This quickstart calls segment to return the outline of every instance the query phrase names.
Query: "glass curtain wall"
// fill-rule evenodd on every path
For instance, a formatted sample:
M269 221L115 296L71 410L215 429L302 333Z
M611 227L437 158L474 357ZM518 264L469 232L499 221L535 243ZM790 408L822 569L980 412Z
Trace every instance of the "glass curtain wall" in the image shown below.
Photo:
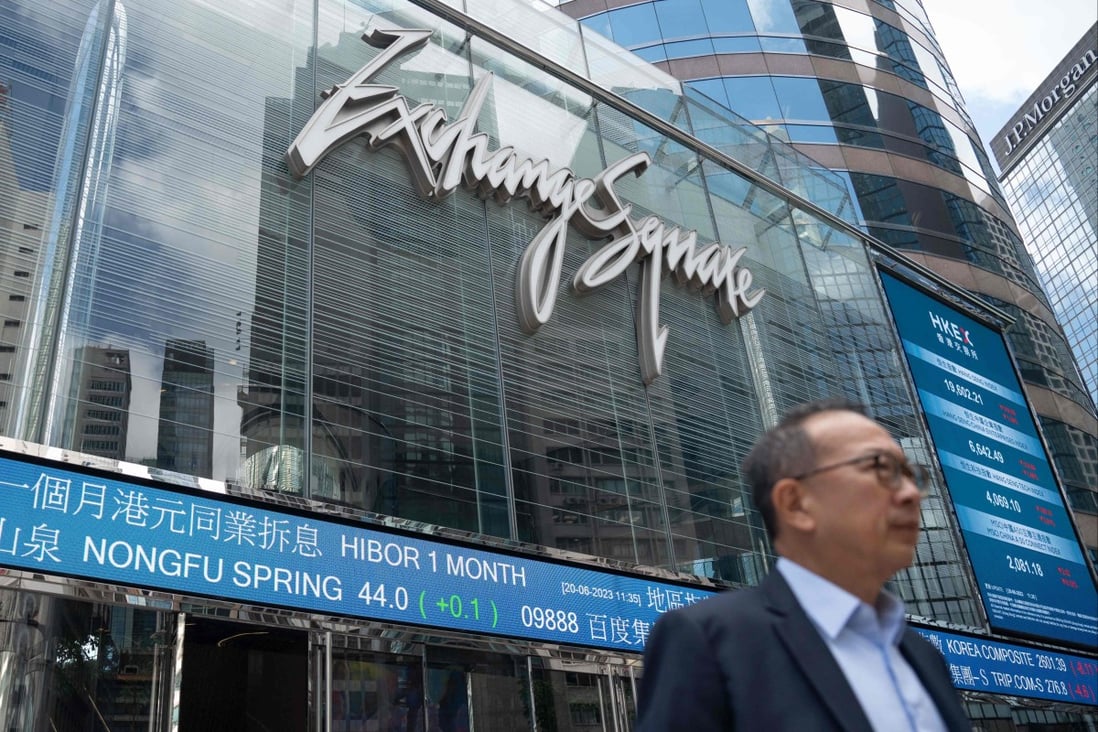
M152 610L122 607L70 599L47 599L35 593L0 588L0 722L5 730L79 730L108 729L118 732L144 732L163 710L160 681L168 676L169 657L165 648L171 617Z
M587 28L612 39L681 80L694 93L714 99L831 169L847 182L861 226L879 240L902 250L997 308L1006 299L1025 323L1009 335L1027 382L1034 386L1043 420L1060 436L1054 459L1077 509L1093 512L1092 484L1068 476L1093 475L1097 469L1092 405L1029 254L1025 250L989 162L919 0L880 0L858 3L811 0L662 0L642 2L567 0L559 6Z
M667 568L731 583L755 583L770 563L771 551L739 477L739 464L755 436L790 404L840 393L867 402L915 452L925 445L864 244L667 133L647 125L631 110L571 86L408 3L207 3L132 0L12 7L7 22L35 42L9 46L20 62L6 64L5 187L23 203L2 241L6 252L30 248L25 320L11 342L23 367L12 374L6 410L9 435L160 468L176 482L214 477L244 491L273 491L379 514L619 561ZM548 220L520 199L504 203L461 187L440 201L427 200L411 181L408 158L392 145L373 150L360 138L341 146L302 181L292 178L282 156L323 97L382 52L360 39L368 28L432 28L430 43L382 68L375 81L457 118L478 81L488 85L476 122L492 150L508 145L554 169L589 178L630 154L647 153L649 169L614 184L636 220L650 214L707 242L747 248L742 263L767 292L755 310L726 326L717 316L712 295L670 276L659 284L660 323L669 329L663 375L646 387L639 377L634 315L640 277L636 268L583 298L570 289L571 276L600 245L568 229L553 315L535 334L522 332L515 307L517 263ZM851 211L839 181L706 101L688 97L657 72L599 61L589 73L581 60L614 58L602 41L581 45L578 30L547 21L544 52L605 82L638 103L841 213ZM979 625L944 512L931 503L924 554L931 571L957 580L947 588L918 569L902 585L918 612ZM50 50L51 83L25 69L42 67L33 50ZM83 136L62 132L89 114ZM67 195L88 206L54 206Z

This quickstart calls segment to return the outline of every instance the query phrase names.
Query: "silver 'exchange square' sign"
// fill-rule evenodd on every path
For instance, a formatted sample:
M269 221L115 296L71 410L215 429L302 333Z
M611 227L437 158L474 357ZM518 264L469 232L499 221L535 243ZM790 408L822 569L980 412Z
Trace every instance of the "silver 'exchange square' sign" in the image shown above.
M610 240L578 269L571 282L576 293L587 293L619 277L634 262L640 262L642 273L638 302L637 337L641 376L648 385L661 374L668 328L659 324L660 282L665 271L674 273L678 282L715 296L718 315L726 324L758 304L766 290L751 291L752 272L738 264L746 251L714 243L698 248L696 232L669 225L653 214L633 219L631 205L622 201L614 190L615 181L630 173L640 176L652 162L647 153L634 153L612 164L593 178L577 177L569 168L550 169L548 160L525 157L511 145L490 150L488 135L476 132L476 122L493 78L486 73L475 84L457 119L450 121L442 107L426 103L413 107L396 87L370 81L397 58L426 46L432 32L424 29L373 30L362 39L383 51L344 82L323 93L324 100L285 153L289 169L297 179L305 177L327 154L354 137L365 135L372 150L391 144L403 153L418 191L427 199L441 200L462 184L483 194L490 194L501 204L515 197L525 197L532 208L548 220L527 247L520 261L515 298L519 324L526 333L533 333L551 318L560 279L568 225L590 240Z

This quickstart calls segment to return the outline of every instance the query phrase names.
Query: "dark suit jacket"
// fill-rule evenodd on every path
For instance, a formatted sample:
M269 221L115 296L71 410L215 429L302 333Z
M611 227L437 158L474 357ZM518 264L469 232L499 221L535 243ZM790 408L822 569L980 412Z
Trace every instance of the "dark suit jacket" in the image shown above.
M774 571L756 588L724 593L703 602L664 614L655 625L647 642L639 703L638 732L872 732L872 728L841 669L781 574ZM913 630L906 629L899 648L935 702L949 732L972 731L942 655Z

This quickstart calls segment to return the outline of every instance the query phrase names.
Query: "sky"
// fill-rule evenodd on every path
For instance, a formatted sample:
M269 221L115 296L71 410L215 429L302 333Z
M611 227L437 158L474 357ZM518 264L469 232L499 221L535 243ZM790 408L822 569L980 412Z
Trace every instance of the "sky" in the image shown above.
M966 106L985 144L992 138L1098 18L1098 5L1092 0L938 0L921 0L966 102Z

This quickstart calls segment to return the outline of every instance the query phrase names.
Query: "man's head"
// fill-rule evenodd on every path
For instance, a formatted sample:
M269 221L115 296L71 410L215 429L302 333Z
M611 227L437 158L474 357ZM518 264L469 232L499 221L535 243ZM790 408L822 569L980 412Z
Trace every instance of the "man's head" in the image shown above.
M809 403L795 409L760 439L744 462L744 472L752 487L753 497L778 552L871 602L886 579L910 564L919 535L920 487L915 479L922 468L909 465L900 447L882 426L866 416L861 406L840 399Z

